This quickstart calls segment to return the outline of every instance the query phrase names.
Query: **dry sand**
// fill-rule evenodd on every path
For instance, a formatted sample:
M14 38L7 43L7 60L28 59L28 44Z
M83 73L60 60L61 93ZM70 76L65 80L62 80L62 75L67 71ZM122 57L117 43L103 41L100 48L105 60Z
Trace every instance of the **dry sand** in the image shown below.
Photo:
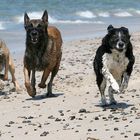
M18 93L12 91L13 85L10 81L5 83L5 88L0 93L0 140L71 140L85 140L90 136L89 140L94 140L92 138L103 140L140 140L140 129L139 131L140 123L140 44L140 33L134 33L132 36L132 44L134 44L134 53L136 57L136 61L134 66L134 70L131 77L128 88L125 94L114 95L117 101L119 101L117 105L106 108L102 108L100 105L100 96L95 80L95 75L93 71L92 61L95 55L95 51L101 42L101 38L64 42L63 47L63 56L61 64L60 70L54 81L53 92L59 97L53 98L48 98L42 99L41 96L46 93L46 89L42 90L37 87L37 95L35 99L29 97L24 86L23 67L23 54L19 55L15 53L13 57L15 58L16 72L16 76L23 90L21 94L16 94ZM41 73L38 72L36 78L37 76L37 85L41 78Z

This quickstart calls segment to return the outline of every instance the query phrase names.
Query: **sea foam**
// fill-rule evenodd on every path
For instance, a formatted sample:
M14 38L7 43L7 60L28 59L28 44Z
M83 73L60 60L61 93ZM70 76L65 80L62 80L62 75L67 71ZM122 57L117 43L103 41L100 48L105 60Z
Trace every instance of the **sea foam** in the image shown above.
M30 19L41 19L43 14L43 12L29 12L28 15ZM19 24L24 22L24 14L20 15L22 16L18 16L14 17L14 19L18 24L19 22ZM48 19L50 23L56 23L57 21L57 20L49 15L48 14Z
M115 16L120 17L129 17L133 15L128 12L117 12L119 13L114 13Z
M90 21L77 19L78 20L67 20L57 19L49 15L48 14L48 19L49 23L53 24L57 23L68 24L77 24L84 23L82 24L94 23ZM43 14L43 12L29 12L28 15L30 18L31 19L41 19L41 18ZM14 17L14 19L16 23L20 24L24 22L24 14L20 15L22 16L18 16Z
M92 19L90 18L96 18L96 15L92 13L93 12L86 10L88 11L82 11L76 12L76 15L86 18Z
M0 30L5 30L4 23L0 21Z
M104 17L110 17L110 14L107 12L101 12L97 14L99 15L97 16Z

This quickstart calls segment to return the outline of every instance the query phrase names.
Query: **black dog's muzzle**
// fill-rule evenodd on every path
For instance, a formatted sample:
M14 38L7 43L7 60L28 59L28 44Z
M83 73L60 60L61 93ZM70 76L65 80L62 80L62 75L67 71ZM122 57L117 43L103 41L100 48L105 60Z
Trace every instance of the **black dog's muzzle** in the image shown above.
M117 50L121 52L122 51L124 50L126 46L124 42L122 41L118 41L116 47Z
M37 30L35 29L33 29L30 33L31 41L34 45L35 44L37 43L39 38L39 34Z

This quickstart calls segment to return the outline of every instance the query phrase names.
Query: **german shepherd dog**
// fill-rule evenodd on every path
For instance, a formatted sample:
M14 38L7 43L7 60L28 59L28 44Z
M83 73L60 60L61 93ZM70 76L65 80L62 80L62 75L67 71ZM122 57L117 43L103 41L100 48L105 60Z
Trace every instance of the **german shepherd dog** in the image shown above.
M24 25L26 32L26 48L24 58L24 72L25 82L25 86L29 95L33 98L36 94L36 90L35 86L36 82L35 73L37 71L43 71L41 82L37 85L41 88L45 88L46 84L45 83L50 73L51 73L51 77L47 87L47 94L44 96L51 97L55 96L52 92L52 84L53 80L59 69L62 53L61 47L62 45L62 40L60 31L55 27L53 26L48 26L48 14L46 10L45 10L43 14L42 19L30 19L26 12L24 18ZM31 83L30 80L30 75L32 74L31 79Z
M103 106L107 105L107 104L104 92L105 92L106 85L107 81L110 85L108 91L109 92L110 104L116 104L116 102L113 95L114 93L118 93L122 92L127 88L130 76L132 72L134 63L135 62L135 58L133 54L133 48L131 43L130 40L129 30L127 28L123 27L119 28L115 28L111 25L107 27L108 32L107 35L103 38L101 46L97 49L96 55L94 61L94 72L95 70L97 84L99 88L101 94L101 98L102 104Z
M20 87L15 77L15 68L12 58L10 54L10 52L6 45L4 41L0 40L0 71L1 73L4 69L4 75L1 74L1 77L3 81L8 80L8 71L10 71L12 77L12 81L15 87L15 89L18 93L20 91Z

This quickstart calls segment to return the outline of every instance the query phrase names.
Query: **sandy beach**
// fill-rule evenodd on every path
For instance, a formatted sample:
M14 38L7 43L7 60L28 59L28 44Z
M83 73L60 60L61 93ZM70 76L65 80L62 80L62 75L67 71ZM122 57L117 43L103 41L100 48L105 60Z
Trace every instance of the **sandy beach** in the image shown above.
M46 89L43 90L36 86L37 90L37 96L33 99L29 97L24 86L23 67L23 59L24 49L21 51L12 51L12 56L13 56L16 68L16 76L23 91L19 94L13 91L13 84L11 83L11 79L7 82L5 82L4 90L0 91L0 140L70 140L107 140L140 140L140 133L139 129L140 121L140 50L140 32L136 33L133 33L131 38L134 49L134 53L136 60L134 67L134 70L131 76L128 88L124 94L115 95L116 100L118 101L118 105L110 106L104 109L100 105L100 95L95 80L95 76L92 64L96 50L101 42L101 37L90 39L83 39L64 41L63 46L63 55L60 69L54 81L53 92L58 96L55 98L48 98L42 99L41 96L46 93ZM24 39L20 38L17 44L14 41L14 45L24 46ZM37 71L36 79L37 77L37 85L41 78L41 73ZM12 45L9 41L8 46Z

